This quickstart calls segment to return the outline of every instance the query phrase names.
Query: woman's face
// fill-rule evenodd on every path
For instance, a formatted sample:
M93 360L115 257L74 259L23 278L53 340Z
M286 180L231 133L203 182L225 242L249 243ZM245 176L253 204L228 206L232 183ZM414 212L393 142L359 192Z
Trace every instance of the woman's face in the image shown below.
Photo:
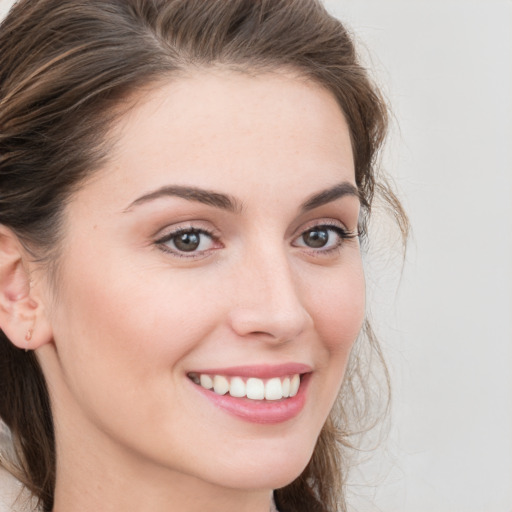
M70 446L83 457L120 471L152 470L225 487L262 489L283 486L295 478L306 465L341 384L350 350L361 328L364 311L364 281L357 232L359 209L349 131L333 95L315 84L286 74L247 75L213 70L182 78L147 93L114 129L115 145L108 163L74 195L66 208L63 245L55 295L47 303L54 341L42 347L39 354L51 390L60 454Z

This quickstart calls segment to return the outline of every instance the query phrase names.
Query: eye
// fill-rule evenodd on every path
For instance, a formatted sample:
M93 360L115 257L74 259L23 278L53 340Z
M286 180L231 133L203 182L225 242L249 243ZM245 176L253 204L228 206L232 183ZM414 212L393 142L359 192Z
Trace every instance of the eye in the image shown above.
M168 234L155 242L164 250L180 256L184 256L188 255L193 256L201 254L211 249L215 248L215 240L213 235L205 230L194 228L181 228Z
M343 240L356 237L358 235L348 231L340 226L330 225L317 225L305 231L294 241L294 245L296 246L325 251L334 250L342 245Z

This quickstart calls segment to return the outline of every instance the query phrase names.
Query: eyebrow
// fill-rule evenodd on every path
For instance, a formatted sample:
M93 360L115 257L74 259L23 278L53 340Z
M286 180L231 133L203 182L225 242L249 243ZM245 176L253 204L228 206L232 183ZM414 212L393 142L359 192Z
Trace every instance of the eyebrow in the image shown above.
M193 201L236 213L242 211L242 203L232 196L225 194L195 187L183 186L165 186L138 198L129 205L124 211L126 212L130 210L135 206L164 197L178 197L186 200Z
M333 186L311 196L302 204L300 208L302 212L306 212L344 197L345 196L350 196L357 197L360 201L360 194L356 186L351 183L346 181Z
M164 186L154 191L144 195L133 201L123 212L128 212L135 206L164 197L178 197L187 200L201 203L235 213L241 212L243 208L242 202L230 195L212 191L196 187L184 186ZM309 197L300 207L301 212L306 212L324 205L346 196L354 196L360 199L360 195L358 190L351 182L342 182L319 192Z

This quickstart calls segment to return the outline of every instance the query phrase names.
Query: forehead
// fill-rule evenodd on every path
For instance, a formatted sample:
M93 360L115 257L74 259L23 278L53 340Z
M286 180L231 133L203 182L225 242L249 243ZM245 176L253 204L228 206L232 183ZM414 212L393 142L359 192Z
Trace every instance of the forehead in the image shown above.
M173 183L180 185L200 185L205 188L218 189L220 184L235 194L238 185L244 186L244 193L253 193L245 185L258 181L260 188L289 187L292 181L298 190L303 182L310 193L311 181L319 180L318 189L344 180L354 182L353 158L348 127L338 103L331 93L314 82L287 73L268 73L254 76L242 73L216 69L194 73L161 84L140 94L136 99L135 106L118 121L112 133L115 142L108 162L98 180L116 185L117 195L134 194ZM106 194L109 187L102 187Z

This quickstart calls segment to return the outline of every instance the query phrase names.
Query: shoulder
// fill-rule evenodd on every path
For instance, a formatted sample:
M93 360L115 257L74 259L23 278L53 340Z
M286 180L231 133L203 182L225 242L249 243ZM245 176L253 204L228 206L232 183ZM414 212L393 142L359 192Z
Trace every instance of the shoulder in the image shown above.
M18 507L18 497L22 491L22 484L17 480L6 470L0 467L0 512L24 512L25 509Z
M4 468L0 464L0 512L37 512L38 510L30 494L26 491L21 483ZM10 436L7 428L0 420L0 452L9 452Z
M0 467L0 512L41 512L33 498L18 480L7 471Z

